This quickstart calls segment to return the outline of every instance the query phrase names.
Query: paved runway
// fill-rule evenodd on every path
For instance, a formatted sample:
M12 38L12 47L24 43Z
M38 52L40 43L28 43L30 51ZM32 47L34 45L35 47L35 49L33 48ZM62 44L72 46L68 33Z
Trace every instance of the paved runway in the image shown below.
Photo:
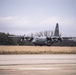
M76 75L76 54L72 55L74 54L58 54L60 55L56 54L52 54L50 55L0 55L0 75L14 75L12 74L17 75Z

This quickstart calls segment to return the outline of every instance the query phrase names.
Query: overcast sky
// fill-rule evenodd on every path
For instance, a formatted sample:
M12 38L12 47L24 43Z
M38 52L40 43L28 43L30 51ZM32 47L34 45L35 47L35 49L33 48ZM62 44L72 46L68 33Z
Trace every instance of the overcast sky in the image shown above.
M0 32L5 32L16 34L22 34L20 35L28 33L43 31L46 30L51 30L55 31L54 30L56 23L59 23L60 31L60 33L64 36L76 36L76 0L0 0Z

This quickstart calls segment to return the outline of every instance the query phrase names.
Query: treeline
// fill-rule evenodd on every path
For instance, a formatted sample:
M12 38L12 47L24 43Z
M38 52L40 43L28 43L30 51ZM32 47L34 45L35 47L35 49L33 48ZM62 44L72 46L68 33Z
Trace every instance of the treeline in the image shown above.
M29 45L33 46L34 44L32 42L28 41L21 41L21 37L8 37L10 36L14 36L14 35L7 33L0 32L0 45ZM70 40L64 40L61 42L57 42L51 45L54 46L76 46L76 41ZM39 35L39 34L38 33L38 35Z
M15 36L15 35L7 33L1 32L0 33L0 45L34 45L32 43L27 41L25 42L26 41L21 41L21 37L9 37L11 36Z
M13 39L14 38L10 38L7 36L11 36L10 35L8 32L7 34L2 32L0 32L0 45L15 45L15 43Z

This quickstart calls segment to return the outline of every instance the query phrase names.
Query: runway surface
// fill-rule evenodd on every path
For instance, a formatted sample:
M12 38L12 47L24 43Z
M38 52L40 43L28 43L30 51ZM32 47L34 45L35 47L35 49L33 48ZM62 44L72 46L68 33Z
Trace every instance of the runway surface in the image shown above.
M76 54L72 55L74 54L58 54L44 55L39 55L41 54L35 55L37 54L33 55L34 54L30 55L0 55L0 75L76 75Z

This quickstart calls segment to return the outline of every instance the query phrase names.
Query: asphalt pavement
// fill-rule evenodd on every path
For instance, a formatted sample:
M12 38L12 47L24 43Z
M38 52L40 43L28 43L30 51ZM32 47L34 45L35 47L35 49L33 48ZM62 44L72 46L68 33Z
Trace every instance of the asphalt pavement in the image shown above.
M33 55L29 54L31 55L0 55L0 75L76 75L76 54L50 54L52 55L48 54L46 55L42 54L44 55L38 54L39 55L33 54L35 55L31 54Z

